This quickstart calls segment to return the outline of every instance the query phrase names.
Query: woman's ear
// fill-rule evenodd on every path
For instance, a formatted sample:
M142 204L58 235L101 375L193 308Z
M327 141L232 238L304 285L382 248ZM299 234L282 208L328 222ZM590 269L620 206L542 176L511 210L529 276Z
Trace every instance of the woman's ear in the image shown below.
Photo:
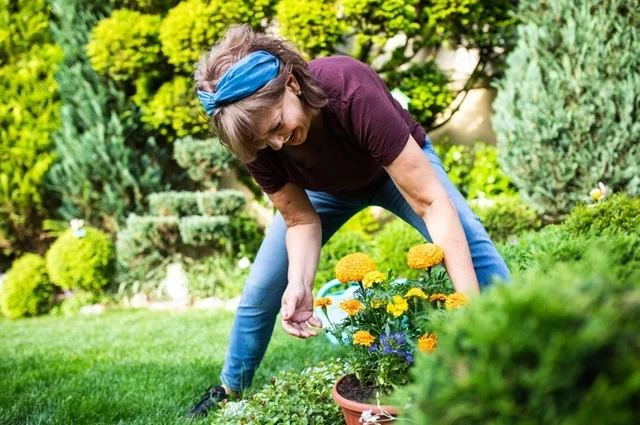
M294 93L298 93L300 90L300 86L295 77L292 73L289 73L289 76L287 82L287 87L291 89Z

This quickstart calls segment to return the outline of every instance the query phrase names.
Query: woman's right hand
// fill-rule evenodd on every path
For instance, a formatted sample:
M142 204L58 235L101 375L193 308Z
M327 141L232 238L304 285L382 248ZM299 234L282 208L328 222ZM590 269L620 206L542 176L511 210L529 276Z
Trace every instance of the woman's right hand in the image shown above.
M281 312L282 318L282 325L285 331L291 335L301 338L307 338L313 336L317 336L318 332L314 328L321 328L322 324L320 320L313 315L313 296L311 288L307 288L306 285L299 283L290 283L284 293L282 299L282 308Z

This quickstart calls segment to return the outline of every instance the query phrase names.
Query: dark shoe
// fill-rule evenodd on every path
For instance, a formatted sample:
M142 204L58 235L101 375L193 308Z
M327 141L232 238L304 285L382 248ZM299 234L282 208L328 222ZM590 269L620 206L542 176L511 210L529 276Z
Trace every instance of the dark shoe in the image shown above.
M186 415L189 418L202 418L207 416L210 411L218 407L218 403L228 400L229 396L222 385L218 385L210 388L204 393L200 400Z

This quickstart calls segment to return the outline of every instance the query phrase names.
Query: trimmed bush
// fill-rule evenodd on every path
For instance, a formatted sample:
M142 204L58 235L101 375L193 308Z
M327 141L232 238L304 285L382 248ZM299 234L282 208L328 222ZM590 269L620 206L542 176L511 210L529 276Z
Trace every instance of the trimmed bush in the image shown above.
M515 50L510 54L504 78L497 84L498 93L493 105L495 112L492 122L497 135L501 164L527 203L549 220L564 218L601 180L615 192L621 191L636 196L640 194L640 80L638 73L640 58L636 52L640 51L640 6L637 0L585 0L578 2L571 0L524 0L519 2L521 23L518 29L519 40Z
M188 136L174 141L174 157L179 166L186 169L189 177L193 180L202 184L206 187L217 187L219 182L220 175L233 167L238 161L232 154L229 149L225 146L217 139L212 139L198 140Z
M16 319L25 316L34 316L45 313L52 307L52 297L54 288L47 275L45 261L42 257L34 254L25 254L15 261L5 277L0 294L0 306L3 314L10 319Z
M229 239L230 234L229 221L229 217L223 216L192 216L181 218L179 226L181 239L184 244L199 246L220 248L232 242Z
M384 272L392 269L397 277L416 278L424 271L409 268L407 264L407 253L411 247L426 242L425 238L416 230L410 225L400 219L396 219L385 225L373 238L373 245L372 256L378 265L378 269Z
M334 234L322 248L315 278L315 289L319 289L323 285L331 280L335 279L335 267L338 261L346 255L356 252L367 252L369 248L365 239L361 233L357 231L341 230Z
M564 228L573 234L589 234L600 235L614 233L628 233L636 235L640 235L640 197L635 197L631 198L623 194L616 194L610 198L589 206L581 204L574 209L563 224Z
M125 8L139 11L144 13L153 14L164 14L181 1L179 0L110 0L110 3L116 8Z
M148 249L152 249L157 250L164 254L167 254L174 251L176 246L180 241L179 218L173 216L159 217L130 215L127 219L126 226L126 232L128 232L132 247L137 246L139 252Z
M112 281L115 269L115 256L114 247L109 235L99 230L89 227L85 227L86 235L78 238L71 229L64 232L52 245L46 255L46 267L52 282L63 289L99 291Z
M519 197L502 195L494 198L486 199L476 199L471 201L470 204L494 242L501 242L506 240L511 236L527 231L536 230L542 226L541 220L537 216L536 212L521 201Z
M164 216L177 216L181 217L197 215L213 216L228 215L232 215L236 214L242 210L246 203L246 199L242 192L231 190L223 190L216 192L162 192L149 195L149 203L152 214Z
M116 11L109 17L100 21L92 30L91 39L86 48L88 57L93 67L98 73L109 77L117 81L128 80L135 80L141 73L145 73L155 70L163 60L158 37L161 23L161 17L156 15L147 15L131 10L122 9Z
M403 395L403 400L415 400L405 419L414 423L435 423L444 425L503 424L595 424L620 425L640 422L640 414L635 406L640 402L640 293L640 275L637 270L621 279L610 271L615 262L602 257L608 248L598 243L585 260L570 267L558 264L546 272L525 273L514 277L516 284L494 286L488 294L475 300L465 309L434 325L434 331L438 336L437 352L418 357L413 372L414 382Z
M265 235L264 229L259 226L255 219L251 218L245 211L230 218L229 227L231 247L231 251L229 254L237 256L246 256L253 260L263 240Z
M185 270L188 280L189 293L193 296L199 298L203 298L215 296L224 299L231 299L241 294L245 282L250 270L249 267L243 269L238 266L238 258L228 255L218 255L216 254L207 256L197 260L185 263Z

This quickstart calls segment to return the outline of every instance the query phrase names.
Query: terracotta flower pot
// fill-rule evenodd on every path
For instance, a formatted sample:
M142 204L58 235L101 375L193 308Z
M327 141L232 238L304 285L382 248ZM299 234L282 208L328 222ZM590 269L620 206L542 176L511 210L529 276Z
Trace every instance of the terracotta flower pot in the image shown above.
M388 405L382 405L379 407L375 405L353 401L345 398L339 394L337 388L339 384L345 377L343 375L334 385L332 389L332 397L337 404L341 407L346 424L347 425L362 425L362 422L359 422L363 411L371 410L372 415L380 415L381 417L377 423L392 424L396 422L394 419L388 419L387 414L397 417L398 413L398 409L396 407Z

